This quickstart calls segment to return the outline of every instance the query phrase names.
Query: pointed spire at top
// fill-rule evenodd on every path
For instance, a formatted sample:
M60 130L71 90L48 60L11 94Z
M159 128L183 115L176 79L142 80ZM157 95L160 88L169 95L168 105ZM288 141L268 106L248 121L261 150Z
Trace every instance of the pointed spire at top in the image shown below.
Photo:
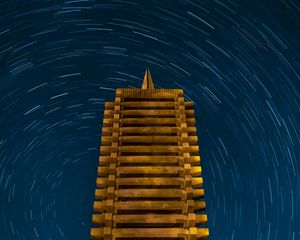
M154 85L153 82L149 69L147 68L145 72L144 78L143 82L142 89L154 89Z

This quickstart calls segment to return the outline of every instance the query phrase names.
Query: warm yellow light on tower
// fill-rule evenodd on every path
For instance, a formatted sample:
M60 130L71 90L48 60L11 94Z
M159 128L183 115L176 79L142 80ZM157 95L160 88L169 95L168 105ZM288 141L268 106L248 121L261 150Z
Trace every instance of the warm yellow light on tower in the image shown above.
M100 153L97 183L97 188L95 194L94 213L92 220L96 227L91 229L91 238L96 239L110 240L149 239L174 239L189 240L204 239L208 237L210 231L206 228L198 228L207 222L207 216L203 212L206 206L203 200L204 193L201 172L198 142L195 125L193 102L184 102L183 89L155 89L149 69L145 73L142 89L116 89L115 102L107 102L105 106Z

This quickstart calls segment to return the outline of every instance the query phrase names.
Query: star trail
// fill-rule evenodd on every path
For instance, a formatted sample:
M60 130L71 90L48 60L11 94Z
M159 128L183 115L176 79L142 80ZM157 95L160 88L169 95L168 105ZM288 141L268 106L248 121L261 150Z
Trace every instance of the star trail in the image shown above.
M209 227L211 240L300 240L300 77L300 3L296 0L214 0L134 1L120 0L20 1L2 0L0 4L0 205L0 240L89 239L104 106L104 101L114 101L114 89L128 87L140 88L145 69L149 66L156 88L182 88L185 93L185 100L194 102L199 140Z

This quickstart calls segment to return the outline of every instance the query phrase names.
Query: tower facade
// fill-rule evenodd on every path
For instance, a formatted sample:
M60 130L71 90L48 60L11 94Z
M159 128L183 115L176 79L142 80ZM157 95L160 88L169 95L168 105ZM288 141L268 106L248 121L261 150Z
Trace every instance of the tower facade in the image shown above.
M96 239L110 240L159 239L176 239L187 240L206 239L209 234L208 228L198 227L207 222L207 215L203 213L205 209L203 182L201 172L198 142L195 125L193 102L184 102L183 89L155 89L149 70L146 71L141 89L116 89L115 102L106 102L105 106L97 180L96 184L97 188L95 192L94 213L92 219L94 226L91 230L91 238Z

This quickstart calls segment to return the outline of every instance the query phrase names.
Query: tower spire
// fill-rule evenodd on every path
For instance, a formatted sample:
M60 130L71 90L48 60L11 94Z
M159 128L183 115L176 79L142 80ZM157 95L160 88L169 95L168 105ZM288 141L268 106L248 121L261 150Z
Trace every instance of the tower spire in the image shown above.
M154 85L153 82L149 69L147 68L145 72L144 78L143 82L142 89L154 89Z

